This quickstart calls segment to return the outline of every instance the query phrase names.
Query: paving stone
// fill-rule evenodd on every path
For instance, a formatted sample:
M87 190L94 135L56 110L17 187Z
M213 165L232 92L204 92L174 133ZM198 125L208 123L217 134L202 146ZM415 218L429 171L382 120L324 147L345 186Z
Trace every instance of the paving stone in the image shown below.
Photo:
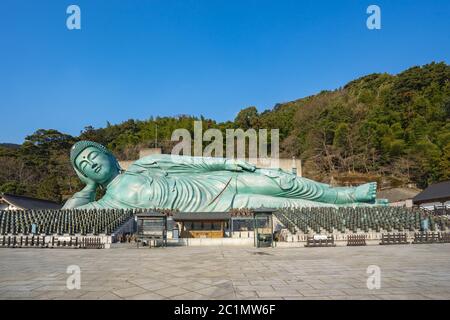
M138 286L147 290L152 291L153 291L169 287L174 286L170 284L165 282L157 281L149 281L151 282L143 283L139 284Z
M276 285L278 284L272 285L272 288L275 290L291 289L294 290L311 290L315 289L311 286L307 284L299 283L299 284L281 285ZM326 289L331 289L328 287L327 286ZM325 288L321 288L321 289L325 289Z
M352 295L354 296L346 295L336 295L328 297L332 300L381 300L380 296L374 295L362 295L358 296Z
M431 298L418 294L406 294L408 295L402 294L395 294L391 295L379 295L378 297L384 300L430 300Z
M170 299L173 300L204 300L208 298L208 297L196 292L187 292L187 293L171 297Z
M311 289L325 289L327 290L331 288L332 289L352 289L355 287L348 283L334 283L332 284L312 284L307 286Z
M110 293L106 291L90 291L83 294L80 297L79 295L79 299L92 300L96 300L101 299L106 295ZM117 297L116 295L115 297Z
M27 291L20 290L16 291L1 291L0 295L0 299L13 298L29 298L31 299L39 296L45 294L45 292L41 291L40 292L32 291Z
M252 285L247 285L243 286L235 286L236 291L274 291L274 287L269 285L260 286Z
M290 297L295 296L302 297L303 295L296 290L280 290L276 291L272 290L273 291L256 291L258 297L265 298L282 297Z
M181 285L180 286L180 287L189 291L194 291L206 288L210 286L209 284L208 284L197 282L194 280L190 280L190 282L187 282Z
M125 298L127 300L161 300L166 299L166 297L159 295L153 292L148 292L144 293L132 296Z
M173 287L169 287L153 291L159 295L169 298L183 294L187 293L189 291L177 286L171 286Z
M140 287L132 287L130 288L121 289L113 291L113 293L120 297L125 298L148 292L144 289Z
M239 298L247 298L256 297L258 296L256 291L240 291L236 292L236 297Z
M122 298L116 295L111 292L107 292L105 295L101 296L99 300L122 300Z
M284 300L330 300L330 297L324 296L314 296L310 297L298 296L288 296L281 298ZM270 299L272 299L271 297Z
M411 245L407 246L381 246L321 248L279 248L263 250L271 255L256 255L261 249L235 247L170 247L162 249L141 250L123 247L106 250L54 250L8 249L0 250L0 299L112 299L204 299L306 299L450 299L450 249L450 245ZM79 264L81 271L81 290L70 290L66 289L67 265ZM368 290L366 282L368 276L366 272L368 265L378 265L381 269L381 290Z
M236 300L237 296L236 297L236 293L227 293L223 295L219 295L213 298L216 300Z
M41 286L33 290L36 291L69 291L69 290L66 285L59 285L47 286L43 285L45 286Z
M78 299L78 297L82 296L84 292L79 290L72 290L70 291L68 290L64 292L58 291L47 291L33 298L34 299L42 300L65 299Z
M227 294L234 294L234 291L232 287L230 288L223 288L212 286L213 287L209 287L202 289L196 291L196 292L204 295L210 298L216 298L220 296L223 296Z
M342 291L338 290L311 290L305 289L307 290L301 289L297 291L301 294L301 295L306 297L321 296L333 296L344 295L346 294Z
M255 286L263 286L280 285L285 285L286 283L282 280L256 280L254 281L250 281L250 285Z

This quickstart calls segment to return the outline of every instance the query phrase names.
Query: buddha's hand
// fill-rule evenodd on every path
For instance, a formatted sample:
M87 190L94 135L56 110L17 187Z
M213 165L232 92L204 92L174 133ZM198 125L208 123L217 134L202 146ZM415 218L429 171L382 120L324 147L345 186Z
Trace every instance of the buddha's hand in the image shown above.
M248 171L252 172L256 170L256 166L242 160L232 159L227 159L225 163L225 169L230 171L234 171L238 172L243 171Z
M96 191L98 185L96 182L89 178L83 175L76 172L80 180L86 185L84 189L82 190L89 191Z

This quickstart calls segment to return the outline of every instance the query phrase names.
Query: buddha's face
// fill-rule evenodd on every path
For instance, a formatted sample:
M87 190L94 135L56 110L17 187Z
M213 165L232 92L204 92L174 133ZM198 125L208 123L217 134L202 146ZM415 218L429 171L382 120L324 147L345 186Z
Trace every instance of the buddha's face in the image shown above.
M106 183L110 180L117 174L118 170L117 166L114 159L107 154L98 149L94 147L88 147L81 152L75 159L75 164L78 170L86 176L96 182L102 184Z

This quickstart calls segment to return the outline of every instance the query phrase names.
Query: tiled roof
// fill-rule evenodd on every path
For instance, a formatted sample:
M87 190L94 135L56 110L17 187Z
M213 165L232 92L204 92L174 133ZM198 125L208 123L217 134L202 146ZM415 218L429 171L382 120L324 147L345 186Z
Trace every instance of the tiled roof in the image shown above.
M4 194L0 194L0 198L11 205L20 209L26 210L39 209L61 209L62 205L52 201L40 199L33 198L25 196L14 195L6 193L2 193Z
M444 202L450 200L450 180L445 181L431 185L413 198L413 204L419 204L433 202Z

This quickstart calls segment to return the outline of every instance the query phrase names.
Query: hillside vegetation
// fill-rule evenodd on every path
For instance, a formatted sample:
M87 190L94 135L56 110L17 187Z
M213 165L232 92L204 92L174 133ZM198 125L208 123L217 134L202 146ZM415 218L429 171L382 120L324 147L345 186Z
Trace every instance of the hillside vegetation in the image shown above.
M324 91L316 95L285 103L278 104L272 109L259 113L256 107L249 107L240 111L234 121L219 123L214 120L187 116L149 118L143 121L129 120L117 125L108 124L105 128L86 127L77 138L52 130L41 129L26 137L25 141L19 148L0 144L0 192L10 192L60 201L64 196L76 192L81 186L70 165L68 157L71 144L81 139L94 140L107 146L121 159L137 159L139 148L153 146L157 136L158 145L168 152L174 143L169 140L174 129L185 128L193 132L193 120L202 120L204 131L208 128L220 128L224 133L226 128L280 129L280 153L282 157L296 156L304 161L305 176L323 181L350 184L376 179L383 185L406 185L412 183L422 188L434 182L450 179L450 67L444 63L432 63L421 67L413 67L397 75L373 74L357 79L334 91Z

